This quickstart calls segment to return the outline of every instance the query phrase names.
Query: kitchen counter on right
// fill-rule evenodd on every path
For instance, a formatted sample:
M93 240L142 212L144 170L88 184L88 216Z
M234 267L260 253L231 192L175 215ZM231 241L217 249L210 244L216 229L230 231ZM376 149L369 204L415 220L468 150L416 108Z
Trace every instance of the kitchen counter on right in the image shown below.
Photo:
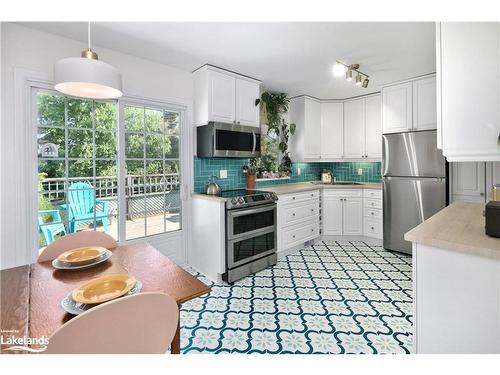
M500 238L491 237L485 234L485 220L483 213L485 205L480 203L460 202L454 202L405 234L405 240L415 243L434 247L480 255L500 258Z
M485 233L484 204L463 202L455 202L405 234L405 239L412 242L412 265L414 320L413 352L419 354L474 354L500 353L500 238L489 237Z

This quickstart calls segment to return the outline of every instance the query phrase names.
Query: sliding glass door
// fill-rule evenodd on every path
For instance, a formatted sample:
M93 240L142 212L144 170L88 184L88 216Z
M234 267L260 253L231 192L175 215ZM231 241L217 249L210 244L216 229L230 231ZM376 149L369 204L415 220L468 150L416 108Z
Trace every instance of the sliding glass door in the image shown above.
M38 221L39 247L45 246L61 236L85 230L105 231L120 242L182 231L181 166L181 149L183 110L150 102L98 101L67 97L51 90L33 89L34 116L37 127L38 159Z

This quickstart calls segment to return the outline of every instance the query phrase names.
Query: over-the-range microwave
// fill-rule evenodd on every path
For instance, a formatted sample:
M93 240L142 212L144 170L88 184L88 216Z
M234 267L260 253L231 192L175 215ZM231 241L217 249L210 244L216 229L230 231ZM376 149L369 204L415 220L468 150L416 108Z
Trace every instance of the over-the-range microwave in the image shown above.
M261 135L258 127L240 125L218 122L209 122L208 125L197 126L197 156L203 158L211 157L238 158L252 158L260 156L260 139Z

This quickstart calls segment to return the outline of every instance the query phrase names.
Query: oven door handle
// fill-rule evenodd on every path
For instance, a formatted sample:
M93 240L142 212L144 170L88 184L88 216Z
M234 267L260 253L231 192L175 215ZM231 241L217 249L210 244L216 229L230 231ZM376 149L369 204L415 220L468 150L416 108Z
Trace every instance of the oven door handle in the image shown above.
M247 209L235 210L229 211L229 216L232 217L238 217L242 216L247 215L269 211L276 210L276 204L271 204L273 205L267 205L263 207L253 208Z

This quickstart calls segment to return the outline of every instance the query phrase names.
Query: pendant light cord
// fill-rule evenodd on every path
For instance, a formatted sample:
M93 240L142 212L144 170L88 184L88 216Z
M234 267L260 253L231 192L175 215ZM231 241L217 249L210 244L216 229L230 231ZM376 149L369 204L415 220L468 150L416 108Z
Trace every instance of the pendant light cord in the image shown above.
M91 43L90 28L90 21L88 21L88 49L90 52L91 48Z

